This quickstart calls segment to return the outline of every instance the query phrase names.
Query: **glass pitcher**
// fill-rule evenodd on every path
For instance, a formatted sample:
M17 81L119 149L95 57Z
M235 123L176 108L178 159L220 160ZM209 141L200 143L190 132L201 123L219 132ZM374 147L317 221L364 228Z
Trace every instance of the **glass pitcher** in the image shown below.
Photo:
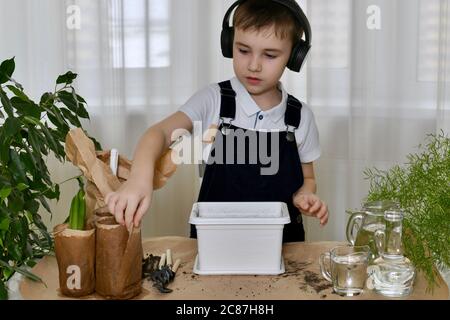
M387 200L378 201L366 202L361 210L356 211L346 210L350 215L347 225L346 232L346 237L350 244L357 246L368 245L371 251L370 260L371 261L375 260L379 255L374 235L377 230L385 230L385 222L384 215L385 211L397 209L399 208L398 202Z
M402 229L403 211L395 211L387 210L384 215L385 223L385 228L376 230L374 234L374 237L377 249L380 255L383 259L390 260L396 260L403 259Z
M404 215L402 211L398 210L387 210L384 215L386 223L384 230L378 229L374 235L378 251L381 257L368 269L369 276L368 285L373 286L376 293L391 297L402 297L408 295L412 292L416 273L413 264L403 255L402 234L402 222Z

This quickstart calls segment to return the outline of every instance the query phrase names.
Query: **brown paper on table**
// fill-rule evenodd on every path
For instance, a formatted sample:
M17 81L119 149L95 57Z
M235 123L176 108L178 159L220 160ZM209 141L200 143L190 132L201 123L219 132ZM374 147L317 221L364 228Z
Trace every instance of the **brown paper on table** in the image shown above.
M87 180L86 193L87 219L89 219L93 214L95 210L105 206L104 199L108 193L115 191L119 188L121 184L129 178L132 162L119 154L118 161L117 176L113 174L109 166L110 155L110 151L96 151L93 141L88 137L81 128L76 128L69 131L66 137L65 148L66 154L69 160L76 166L80 168ZM168 149L155 164L155 169L153 183L154 190L162 188L176 170L176 165L172 160L172 150Z

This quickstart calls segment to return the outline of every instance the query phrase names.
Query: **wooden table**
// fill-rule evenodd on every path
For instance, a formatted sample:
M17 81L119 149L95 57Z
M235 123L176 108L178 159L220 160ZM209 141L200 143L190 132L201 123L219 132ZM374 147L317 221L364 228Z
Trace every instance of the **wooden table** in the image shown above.
M283 245L283 255L286 267L286 273L276 276L201 276L192 273L194 261L197 251L197 240L181 237L159 237L145 239L143 242L144 254L161 255L167 249L171 249L174 260L180 258L182 263L173 282L168 287L174 291L166 295L161 293L147 280L143 280L143 292L135 299L187 300L295 300L318 299L390 299L366 289L363 294L355 297L340 297L332 292L331 284L320 275L318 260L320 254L341 243L335 242L291 243ZM43 279L47 287L42 284L31 281L27 279L21 281L19 288L23 299L69 299L58 293L58 270L55 257L47 256L38 262L32 271ZM413 293L404 299L449 299L448 286L438 274L438 284L433 293L426 291L427 282L420 272L416 278ZM99 295L93 294L82 299L102 299Z

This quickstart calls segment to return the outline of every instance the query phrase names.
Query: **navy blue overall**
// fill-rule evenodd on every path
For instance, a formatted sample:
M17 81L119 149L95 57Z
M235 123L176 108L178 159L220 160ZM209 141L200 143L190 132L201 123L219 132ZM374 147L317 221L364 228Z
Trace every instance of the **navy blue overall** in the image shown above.
M304 241L304 231L300 212L293 204L292 199L293 195L303 184L303 173L293 130L299 127L302 105L297 99L289 94L284 119L285 123L289 131L269 132L255 131L258 143L262 134L266 135L267 146L266 153L272 157L271 150L271 139L279 139L279 155L279 164L278 173L271 175L261 175L261 168L267 167L271 164L262 164L258 156L257 163L249 161L249 140L245 139L245 164L239 164L236 160L232 163L207 163L199 195L198 202L285 202L288 206L291 222L283 227L283 242ZM234 119L236 110L235 92L232 88L230 81L220 82L221 94L221 100L220 115L221 119ZM234 130L246 130L221 121L214 144L211 150L210 157L214 155L216 148L223 148L223 159L226 159L226 139L233 136L221 133L224 127ZM195 226L191 224L191 238L196 238L196 231ZM222 146L217 145L217 135L222 135ZM237 155L237 143L234 143L234 157Z

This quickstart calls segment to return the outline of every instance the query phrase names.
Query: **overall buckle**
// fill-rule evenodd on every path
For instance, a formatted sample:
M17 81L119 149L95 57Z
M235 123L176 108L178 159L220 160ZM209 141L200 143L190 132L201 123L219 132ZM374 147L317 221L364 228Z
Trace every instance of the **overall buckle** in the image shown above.
M286 128L286 132L287 132L286 136L286 140L290 142L296 141L295 140L295 135L294 133L296 129L295 127L287 125Z
M221 131L223 135L227 135L231 132L230 131L231 124L234 119L230 118L226 118L222 117L220 118L221 122L220 123L221 127Z

